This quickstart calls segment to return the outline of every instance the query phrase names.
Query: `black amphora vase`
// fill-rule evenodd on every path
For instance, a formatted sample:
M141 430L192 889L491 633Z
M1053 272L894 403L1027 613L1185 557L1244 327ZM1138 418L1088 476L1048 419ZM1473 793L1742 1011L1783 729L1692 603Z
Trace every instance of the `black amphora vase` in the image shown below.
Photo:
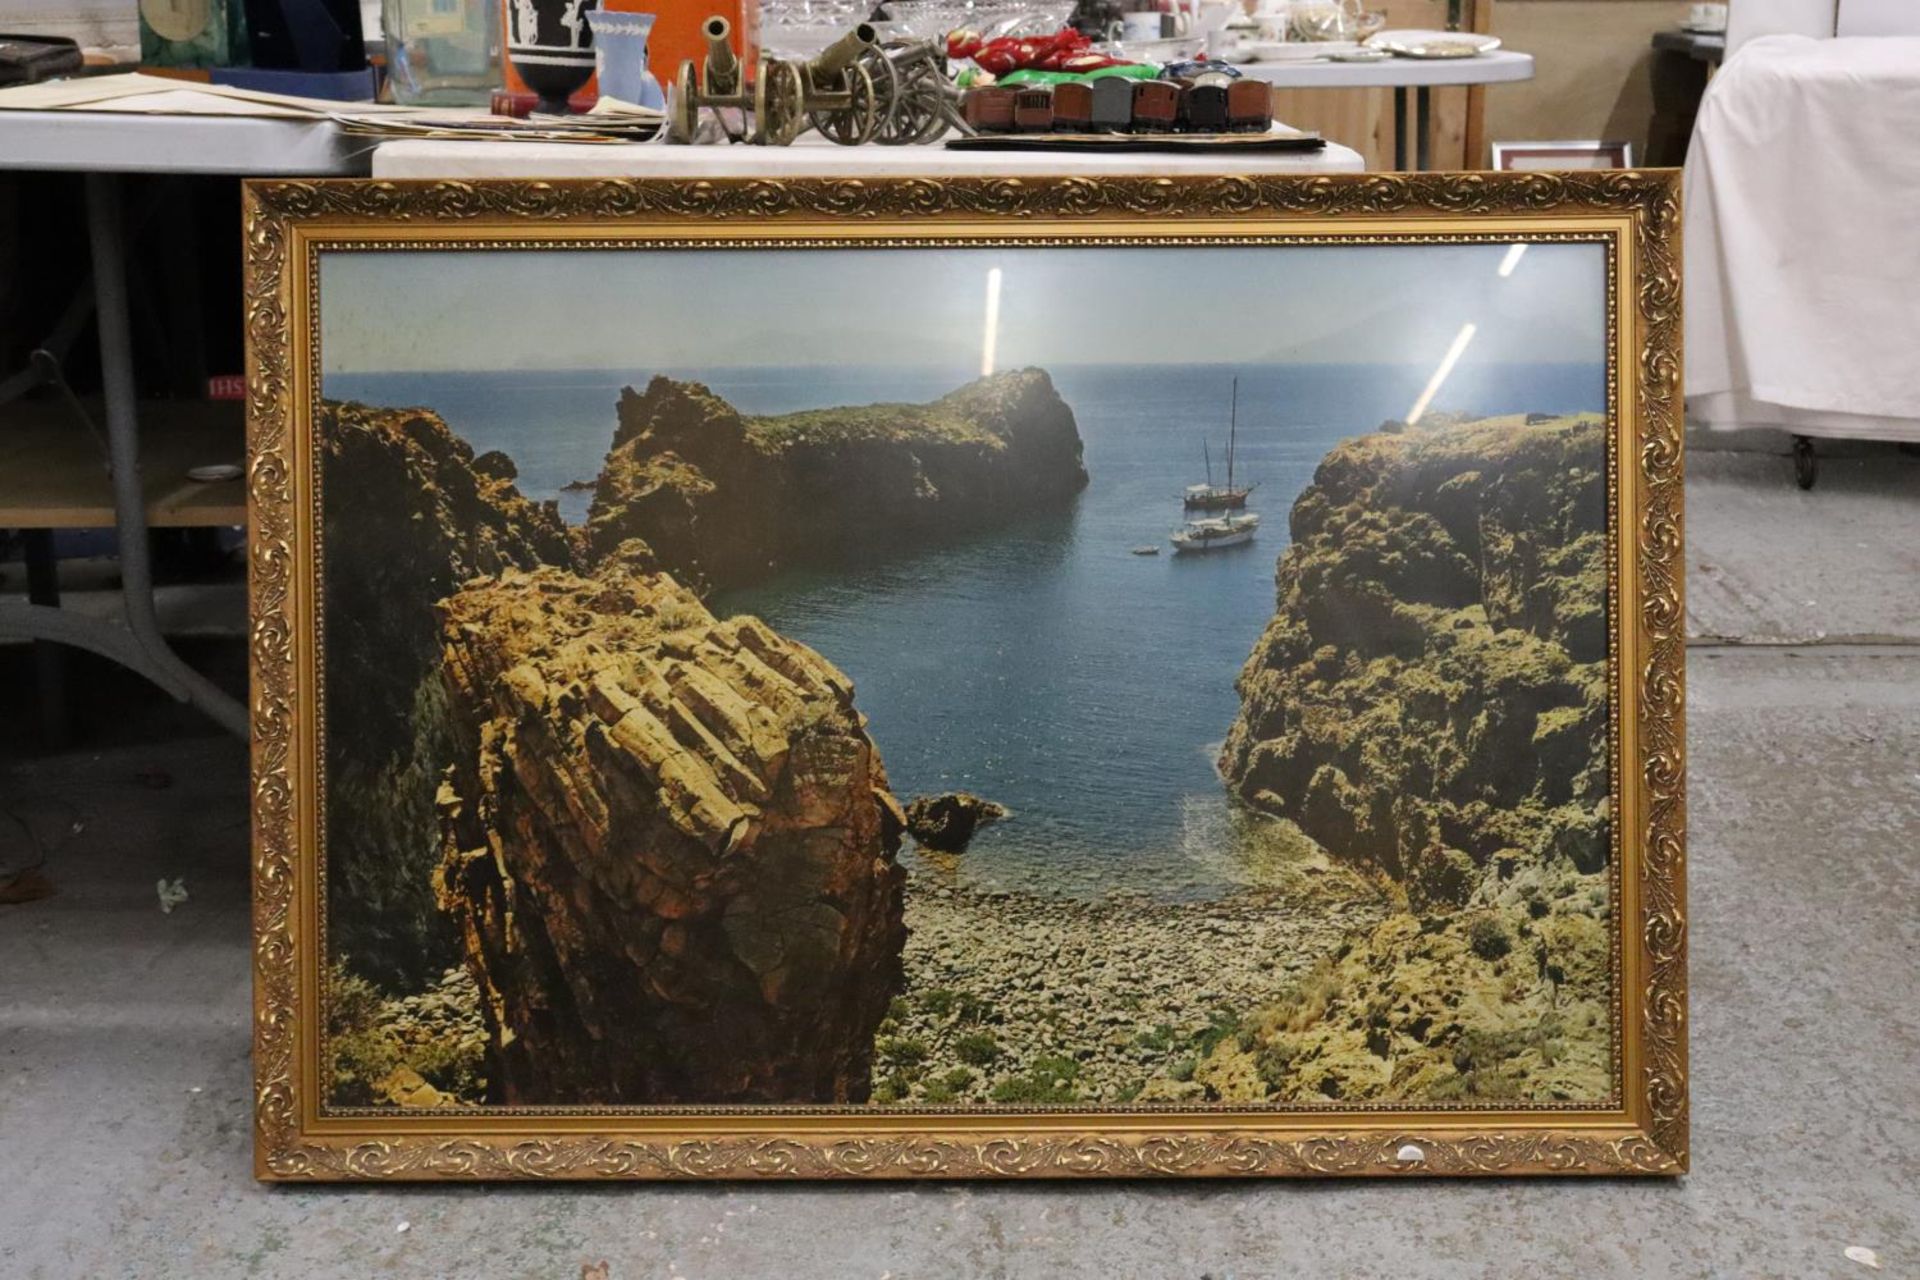
M526 85L540 96L538 112L563 115L569 113L567 99L587 82L595 68L592 34L585 13L598 7L598 0L504 0L508 10L508 58Z

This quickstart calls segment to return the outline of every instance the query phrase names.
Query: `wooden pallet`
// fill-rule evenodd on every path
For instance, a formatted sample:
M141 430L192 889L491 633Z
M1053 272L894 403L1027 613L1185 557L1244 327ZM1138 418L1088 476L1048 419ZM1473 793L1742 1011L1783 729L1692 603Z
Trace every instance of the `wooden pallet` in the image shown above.
M110 528L115 524L112 492L102 444L61 401L50 398L0 405L0 528ZM244 526L247 516L244 480L198 483L187 477L189 468L224 463L244 465L244 405L228 401L146 401L138 409L141 469L149 525L156 527ZM104 432L104 418L97 400L88 402L88 412Z

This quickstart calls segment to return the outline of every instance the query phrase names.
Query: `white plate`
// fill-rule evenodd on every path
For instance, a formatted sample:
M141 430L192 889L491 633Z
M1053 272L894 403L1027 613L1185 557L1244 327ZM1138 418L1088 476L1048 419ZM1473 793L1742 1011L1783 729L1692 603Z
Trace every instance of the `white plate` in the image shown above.
M1359 47L1354 42L1268 41L1255 41L1248 44L1248 49L1262 62L1299 62L1321 60Z
M1469 57L1499 49L1502 42L1498 37L1475 33L1424 29L1396 29L1376 33L1364 43L1369 47L1383 49L1400 56L1431 59ZM1473 52L1433 52L1430 47L1436 44L1473 46Z
M1111 56L1148 64L1176 62L1191 59L1197 55L1203 42L1199 36L1185 36L1148 40L1119 39L1104 47Z

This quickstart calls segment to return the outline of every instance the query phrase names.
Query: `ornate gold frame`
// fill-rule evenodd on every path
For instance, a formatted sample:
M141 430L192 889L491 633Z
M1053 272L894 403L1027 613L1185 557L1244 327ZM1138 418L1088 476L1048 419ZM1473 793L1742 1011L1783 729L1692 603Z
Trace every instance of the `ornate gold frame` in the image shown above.
M986 1177L1684 1173L1688 1159L1684 848L1680 206L1674 171L1272 177L489 182L267 181L246 184L253 798L255 1169L261 1179ZM995 242L1033 245L1436 242L1570 239L1604 242L1610 253L1610 578L1616 867L1616 1097L1601 1109L982 1110L668 1109L360 1113L324 1110L317 1093L318 934L317 540L309 415L316 380L319 254L329 247L436 249L775 244L893 246Z

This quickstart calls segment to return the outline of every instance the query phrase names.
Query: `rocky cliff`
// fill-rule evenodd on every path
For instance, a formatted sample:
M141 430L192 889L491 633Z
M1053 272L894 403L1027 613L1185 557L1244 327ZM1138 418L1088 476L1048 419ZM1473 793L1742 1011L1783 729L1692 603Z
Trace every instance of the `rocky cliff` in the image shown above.
M1043 370L1027 369L985 377L931 403L858 406L767 417L745 416L703 385L655 377L644 392L622 391L616 435L594 492L586 534L595 555L639 538L681 577L710 588L752 580L787 564L823 560L975 528L1066 505L1087 482L1075 418Z
M438 893L459 926L489 1032L489 1101L500 1103L585 1104L851 1103L868 1098L874 1033L900 983L903 873L895 861L903 819L845 677L822 657L745 616L720 622L672 578L609 564L592 580L553 568L471 583L441 605L445 693L456 750L438 799L443 848Z
M1355 438L1329 453L1291 513L1292 544L1278 563L1276 613L1238 679L1244 706L1223 749L1221 766L1231 788L1253 808L1293 820L1330 850L1374 864L1400 880L1455 894L1447 866L1431 865L1436 850L1463 853L1476 869L1504 851L1569 857L1583 872L1597 870L1606 858L1605 490L1602 425L1589 417L1537 423L1500 419Z
M360 974L410 991L454 962L453 937L435 909L430 879L438 855L433 798L447 750L437 669L441 650L438 623L427 606L469 578L513 567L572 563L568 534L552 504L535 504L515 489L513 465L500 453L480 457L430 411L322 401L314 426L323 458L328 787L328 870L330 901L353 906L330 913L329 950Z
M1277 567L1277 611L1238 679L1244 706L1222 751L1221 768L1231 790L1253 809L1293 821L1331 852L1381 872L1405 906L1267 1009L1256 1011L1197 1077L1220 1097L1599 1097L1607 1090L1608 818L1604 428L1596 418L1544 419L1496 419L1381 432L1341 443L1325 460L1292 511L1292 543Z

